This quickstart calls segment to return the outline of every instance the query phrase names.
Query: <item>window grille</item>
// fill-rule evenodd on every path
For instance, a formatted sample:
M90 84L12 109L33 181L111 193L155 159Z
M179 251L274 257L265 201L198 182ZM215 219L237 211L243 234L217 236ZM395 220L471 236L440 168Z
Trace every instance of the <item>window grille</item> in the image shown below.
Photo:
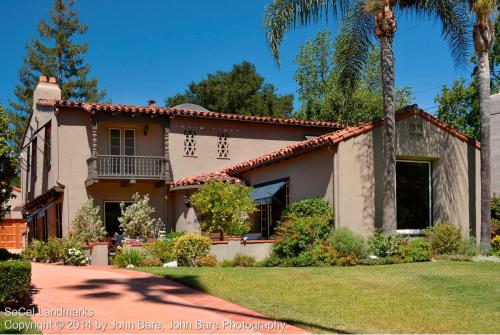
M217 157L220 158L229 158L229 148L228 137L227 133L218 133L217 136L218 136L217 149Z
M184 155L187 156L195 156L196 152L196 135L195 131L191 130L186 130L184 133L185 137L184 142Z

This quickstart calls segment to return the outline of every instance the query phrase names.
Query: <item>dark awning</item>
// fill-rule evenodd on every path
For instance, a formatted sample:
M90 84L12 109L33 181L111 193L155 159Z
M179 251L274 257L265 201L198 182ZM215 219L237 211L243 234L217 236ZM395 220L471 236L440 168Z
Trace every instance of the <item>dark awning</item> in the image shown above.
M260 205L270 203L273 197L285 184L287 180L278 180L276 181L267 183L254 186L252 193L252 198L257 205Z

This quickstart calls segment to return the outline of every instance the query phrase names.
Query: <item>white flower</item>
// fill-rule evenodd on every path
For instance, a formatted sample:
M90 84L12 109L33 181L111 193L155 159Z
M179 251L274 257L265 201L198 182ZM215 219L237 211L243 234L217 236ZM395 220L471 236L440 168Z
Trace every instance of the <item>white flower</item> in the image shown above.
M377 259L379 258L375 255L370 255L369 258L372 259Z
M127 268L134 268L134 265L133 264L129 264L128 263Z

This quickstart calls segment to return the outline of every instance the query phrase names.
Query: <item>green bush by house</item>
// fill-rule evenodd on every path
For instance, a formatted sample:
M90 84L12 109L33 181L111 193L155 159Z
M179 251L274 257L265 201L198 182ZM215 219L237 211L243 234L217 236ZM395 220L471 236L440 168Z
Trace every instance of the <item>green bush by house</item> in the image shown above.
M26 259L38 262L57 263L59 262L68 265L87 265L89 261L85 254L83 245L73 237L68 237L66 238L51 238L46 242L35 240L28 244L23 251L22 254Z
M29 262L20 260L8 260L0 262L0 306L19 304L25 302L29 294L31 282L31 265Z
M189 233L175 239L174 250L174 255L177 260L178 266L196 266L196 260L208 255L210 251L211 241L208 237L193 233Z
M22 258L20 255L11 253L6 249L4 248L0 248L0 261L13 260L17 260Z

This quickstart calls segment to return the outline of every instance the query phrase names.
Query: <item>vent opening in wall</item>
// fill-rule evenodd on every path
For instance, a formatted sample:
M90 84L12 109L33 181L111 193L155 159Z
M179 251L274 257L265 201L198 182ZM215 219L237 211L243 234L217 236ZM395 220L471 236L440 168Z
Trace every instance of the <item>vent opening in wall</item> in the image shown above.
M184 155L193 157L196 153L196 135L195 131L191 130L185 130L184 135L185 135L184 144Z
M217 136L218 136L217 149L217 157L220 158L229 158L229 148L228 137L227 133L218 133Z

